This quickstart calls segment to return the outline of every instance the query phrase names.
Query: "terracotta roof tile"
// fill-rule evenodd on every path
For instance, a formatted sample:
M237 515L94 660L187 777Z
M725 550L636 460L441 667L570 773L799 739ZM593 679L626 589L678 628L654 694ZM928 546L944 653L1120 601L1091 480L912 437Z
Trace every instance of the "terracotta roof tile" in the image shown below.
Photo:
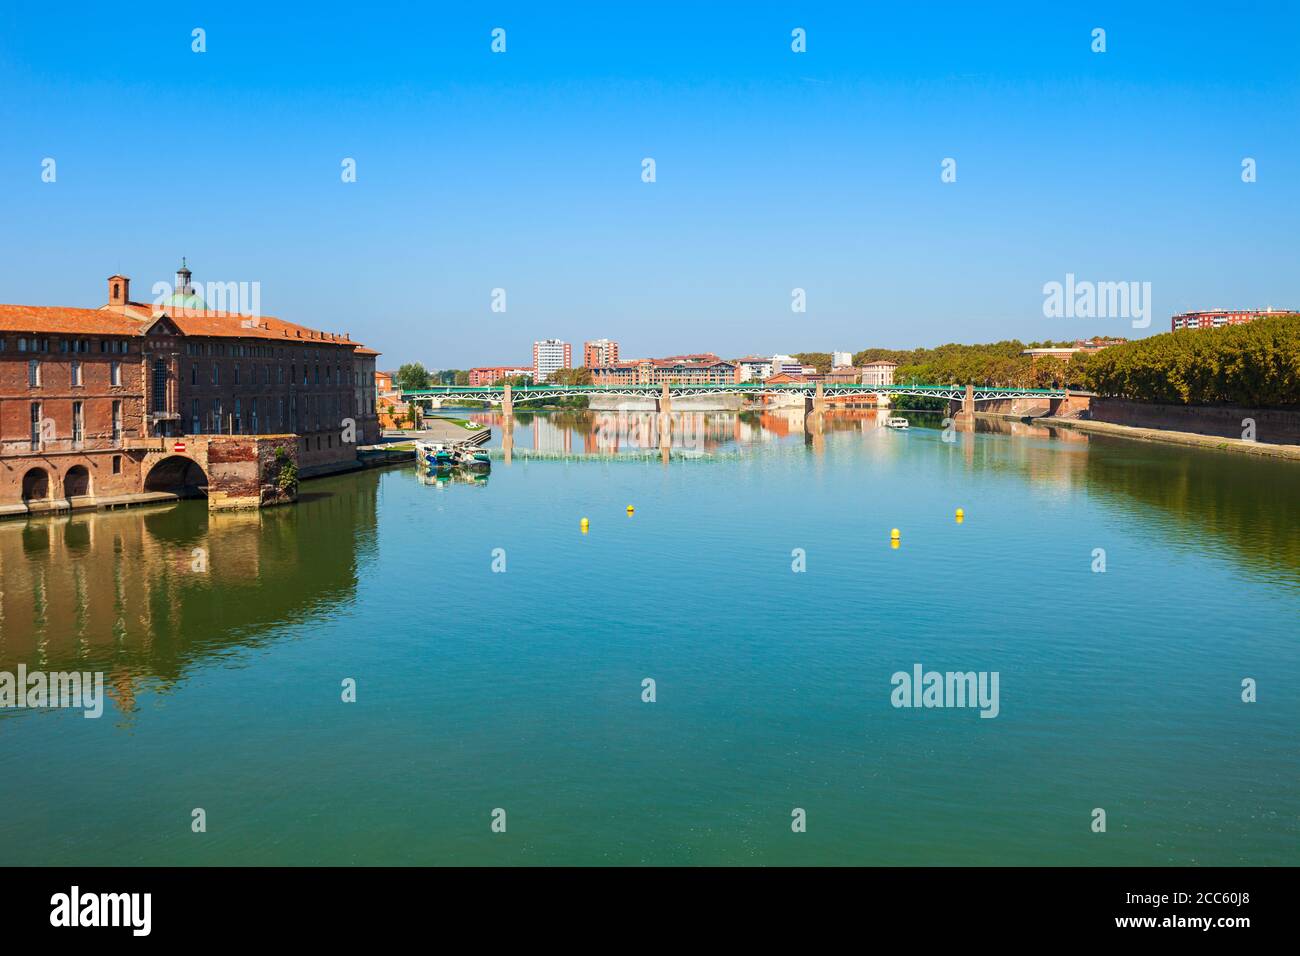
M187 336L276 340L280 342L309 343L354 348L361 354L380 354L371 350L363 350L359 343L338 333L322 332L270 316L247 316L234 313L178 308L160 308L147 304L131 302L124 306L107 306L95 309L0 304L0 332L27 332L37 334L143 336L158 318L165 316Z
M38 334L87 334L131 336L141 334L144 329L140 321L123 315L94 309L88 309L0 304L0 331L11 332L28 332Z

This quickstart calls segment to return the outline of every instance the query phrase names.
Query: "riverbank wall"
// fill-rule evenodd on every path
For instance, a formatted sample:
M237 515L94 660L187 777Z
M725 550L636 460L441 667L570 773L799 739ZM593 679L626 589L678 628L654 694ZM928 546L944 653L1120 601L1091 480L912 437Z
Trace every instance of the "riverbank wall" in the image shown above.
M1232 406L1205 406L1146 403L1119 398L1099 398L1093 398L1090 417L1092 421L1143 429L1165 430L1240 440L1253 428L1254 442L1282 445L1300 445L1300 408L1284 409L1254 409Z
M1039 418L1048 415L1050 410L1050 404L1048 400L1041 398L1016 398L1012 399L997 399L976 404L976 415L984 414L999 417L1007 417L1019 419L1027 417Z
M1137 440L1169 443L1276 458L1300 461L1300 444L1274 444L1257 441L1244 440L1239 437L1227 437L1155 428L1148 428L1091 420L1044 417L1035 420L1035 424L1058 426L1088 433Z

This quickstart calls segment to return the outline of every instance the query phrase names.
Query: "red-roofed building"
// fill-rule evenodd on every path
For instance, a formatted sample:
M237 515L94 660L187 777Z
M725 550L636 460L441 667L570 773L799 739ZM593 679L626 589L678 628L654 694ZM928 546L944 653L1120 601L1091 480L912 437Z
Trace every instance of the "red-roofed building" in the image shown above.
M723 384L734 384L737 380L737 364L722 360L709 352L694 355L635 360L591 368L592 382L598 385Z
M504 366L478 367L470 369L468 373L468 385L478 387L494 385L506 378L512 378L520 376L533 376L534 371L532 367L524 367L517 365L502 365Z
M324 332L273 317L207 309L190 291L188 268L177 274L178 295L162 305L131 301L128 276L108 277L108 303L98 309L0 304L0 507L68 498L92 499L139 492L157 484L143 466L165 448L186 447L186 436L233 435L277 435L292 442L301 474L332 470L355 463L357 446L379 438L375 409L375 353L344 334Z
M1279 315L1291 314L1293 310L1278 310L1270 308L1265 309L1212 310L1191 312L1174 315L1171 319L1171 330L1218 328L1230 325L1245 324L1256 319Z

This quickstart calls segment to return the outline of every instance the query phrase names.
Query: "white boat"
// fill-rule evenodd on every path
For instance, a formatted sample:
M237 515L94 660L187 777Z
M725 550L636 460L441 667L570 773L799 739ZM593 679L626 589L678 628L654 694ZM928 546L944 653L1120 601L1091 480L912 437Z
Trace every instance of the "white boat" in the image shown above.
M903 430L910 428L909 421L905 418L899 417L889 417L886 422L886 427Z

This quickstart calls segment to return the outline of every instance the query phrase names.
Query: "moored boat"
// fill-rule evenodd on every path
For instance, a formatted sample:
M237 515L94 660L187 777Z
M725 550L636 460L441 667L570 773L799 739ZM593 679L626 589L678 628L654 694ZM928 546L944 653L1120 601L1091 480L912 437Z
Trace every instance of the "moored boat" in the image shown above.
M451 450L444 444L440 442L415 441L415 448L417 459L419 463L429 469L441 471L448 470L454 466L455 458Z
M428 472L442 474L450 472L455 469L476 472L488 472L491 466L490 458L487 452L464 443L448 444L441 442L415 441L416 461Z
M454 464L458 467L474 471L485 471L490 469L491 465L487 452L461 445L452 449Z
M910 425L909 421L905 418L899 417L889 417L886 422L886 426L890 428L902 430L908 429Z

